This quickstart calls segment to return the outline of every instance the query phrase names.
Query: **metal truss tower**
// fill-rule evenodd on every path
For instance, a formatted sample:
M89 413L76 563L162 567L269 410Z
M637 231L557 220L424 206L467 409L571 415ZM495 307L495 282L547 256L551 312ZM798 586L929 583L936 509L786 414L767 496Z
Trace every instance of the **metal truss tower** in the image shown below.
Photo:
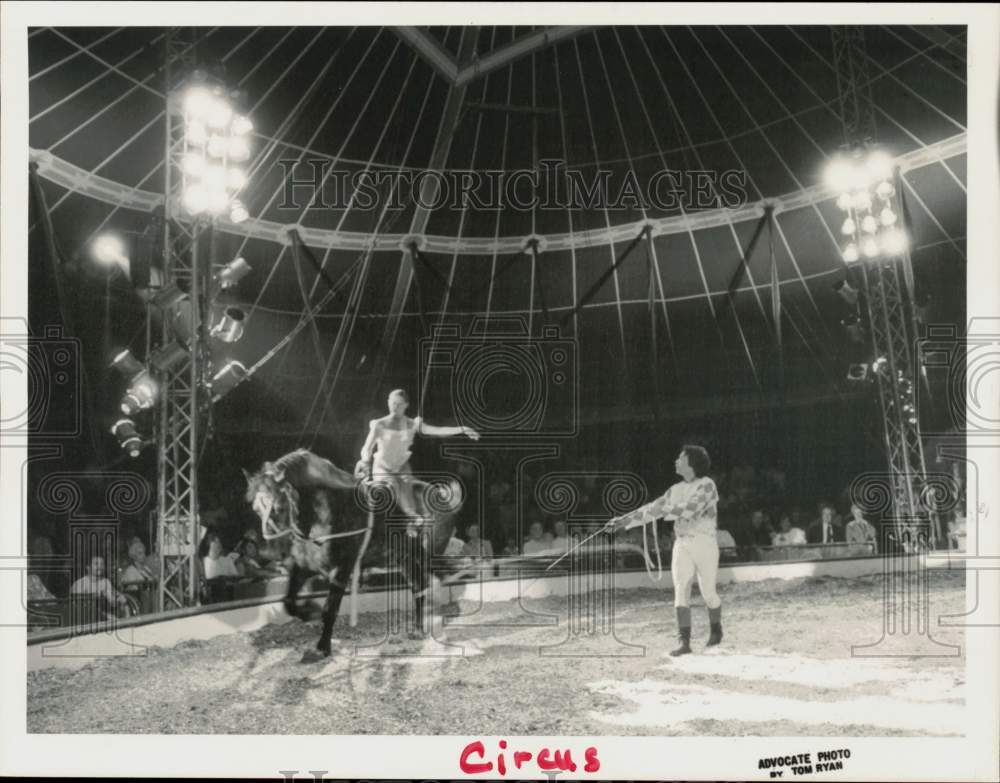
M188 295L186 299L159 309L151 306L149 316L162 315L159 331L160 348L169 346L176 338L178 331L189 336L189 352L161 375L157 416L157 534L160 563L159 608L165 610L194 605L198 602L199 582L197 557L198 537L198 474L202 377L205 361L199 325L202 307L197 258L199 225L179 222L181 181L180 164L184 146L184 118L176 97L177 87L195 67L195 30L191 28L173 28L167 32L165 44L164 81L166 100L164 175L163 274L161 293L177 287Z
M913 272L909 252L861 261L871 336L882 417L893 510L896 520L927 524L927 512L922 497L926 472L915 399L916 370L915 355L918 334L914 308ZM876 128L863 27L833 27L833 48L845 145L849 151L864 150L876 141ZM896 213L901 215L902 181L897 171L895 175ZM929 529L931 543L940 531Z

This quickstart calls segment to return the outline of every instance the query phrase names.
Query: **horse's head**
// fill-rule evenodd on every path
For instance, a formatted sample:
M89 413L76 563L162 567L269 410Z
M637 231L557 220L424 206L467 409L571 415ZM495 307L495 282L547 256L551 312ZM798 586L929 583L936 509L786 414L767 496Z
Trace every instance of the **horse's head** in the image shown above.
M262 534L265 540L272 540L290 534L297 522L299 494L297 490L286 478L283 471L278 470L272 463L265 463L262 469L253 475L244 471L248 484L246 499L251 503L253 510L261 520Z

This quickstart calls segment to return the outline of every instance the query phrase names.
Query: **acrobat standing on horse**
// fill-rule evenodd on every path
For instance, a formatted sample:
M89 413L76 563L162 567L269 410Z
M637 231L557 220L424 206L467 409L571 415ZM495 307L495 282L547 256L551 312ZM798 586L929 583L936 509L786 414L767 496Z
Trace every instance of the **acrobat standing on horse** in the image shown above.
M417 434L434 437L445 437L464 435L475 441L481 437L476 430L466 426L440 427L425 423L421 417L410 418L405 415L410 401L407 393L400 388L389 393L388 400L389 415L371 421L367 438L361 451L361 457L355 468L355 477L390 486L395 496L397 509L404 515L419 522L429 518L428 510L415 492L416 485L423 484L414 477L410 466L411 448Z

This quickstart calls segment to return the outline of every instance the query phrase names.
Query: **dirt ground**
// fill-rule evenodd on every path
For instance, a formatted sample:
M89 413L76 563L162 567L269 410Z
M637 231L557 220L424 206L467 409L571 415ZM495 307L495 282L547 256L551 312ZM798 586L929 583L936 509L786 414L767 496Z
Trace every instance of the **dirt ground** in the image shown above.
M693 655L673 659L665 654L675 643L675 622L668 594L650 589L621 591L614 595L614 636L598 623L598 634L570 637L567 599L461 605L461 616L447 618L441 635L445 641L388 638L385 615L363 615L353 630L342 616L334 632L339 642L333 657L306 664L300 660L318 637L318 623L294 622L164 649L153 648L142 658L106 658L75 671L51 669L29 674L27 724L29 733L300 734L389 734L743 736L935 736L963 734L965 662L963 645L962 629L937 627L938 616L964 612L964 572L930 572L931 634L940 645L926 644L919 650L953 657L913 656L918 647L901 647L894 657L852 657L851 646L874 643L883 636L882 577L846 579L818 578L721 586L725 639L721 646L706 652L707 620L704 606L694 601Z

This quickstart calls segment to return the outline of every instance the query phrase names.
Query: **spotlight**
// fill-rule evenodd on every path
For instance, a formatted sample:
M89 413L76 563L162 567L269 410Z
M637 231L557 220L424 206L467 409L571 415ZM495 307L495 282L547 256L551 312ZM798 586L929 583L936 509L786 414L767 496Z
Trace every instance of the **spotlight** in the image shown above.
M168 371L175 367L187 357L188 353L186 348L175 340L161 347L149 355L149 364L159 375L166 375Z
M185 189L182 200L185 208L189 213L197 215L207 210L209 206L209 192L201 185L192 184Z
M871 370L874 372L883 372L888 366L888 361L885 356L881 356L874 361L871 366Z
M880 212L880 221L883 226L888 227L893 225L897 219L895 214L888 206Z
M144 371L138 377L133 380L121 404L121 410L127 416L133 416L141 411L151 408L156 401L157 385L148 372Z
M241 137L235 137L230 140L228 152L231 160L235 162L242 162L247 160L250 155L250 148L245 138Z
M867 238L862 245L862 250L867 258L875 258L878 254L879 250L877 242L872 238Z
M200 177L205 173L206 161L203 155L195 153L189 153L184 156L182 165L185 173L194 177Z
M847 377L848 381L857 382L865 381L868 376L868 366L865 364L851 364L848 369Z
M126 418L117 421L111 429L111 433L116 437L122 450L128 453L130 457L135 458L140 454L143 443L137 432L134 422Z
M185 112L193 118L200 120L206 118L209 114L211 110L213 102L213 97L210 91L204 87L199 86L189 88L186 93L184 99L184 106Z
M181 291L179 287L175 284L170 285L162 288L152 297L151 303L161 310L166 311L174 307L187 298L187 294Z
M853 199L853 205L856 210L861 211L865 211L871 209L872 202L870 194L866 191L863 191L856 194Z
M836 191L841 193L851 189L854 181L854 166L846 159L842 157L838 157L831 161L826 171L826 179L829 185Z
M223 268L217 275L217 279L221 288L226 289L233 287L252 270L243 257L237 257Z
M208 211L214 214L219 214L223 212L228 205L228 197L224 190L211 190L208 194L207 205Z
M128 265L128 259L125 253L125 246L120 238L112 234L102 234L94 240L92 248L93 255L98 262L107 265L118 265L124 267Z
M858 290L852 287L846 278L843 281L833 286L834 291L838 293L844 300L848 304L852 306L857 305L859 294Z
M892 159L886 152L879 150L875 150L869 154L865 165L870 181L886 180L892 176L892 169L893 163Z
M227 146L225 138L219 135L213 135L208 139L207 150L210 156L218 158L224 158L226 154Z
M887 180L881 182L876 188L876 192L877 196L884 200L890 199L894 194L894 186Z
M243 335L243 322L245 318L245 313L240 309L236 307L226 308L223 318L219 322L211 331L211 335L226 343L232 343L237 341Z
M145 368L132 354L130 350L126 349L115 356L110 365L126 379L130 381L136 378L144 372Z
M245 135L250 133L253 129L253 124L246 116L238 115L233 120L231 128L233 134L240 135Z
M878 223L873 215L866 215L862 221L862 229L865 233L874 234L878 229Z
M843 254L843 258L846 263L853 263L859 260L859 254L857 244L851 243L845 247Z
M216 402L227 394L248 376L248 372L243 364L234 360L225 365L213 378L211 384L213 402Z
M208 132L206 127L203 122L197 121L192 121L187 124L185 132L185 137L189 144L197 146L204 146L208 140Z
M846 212L852 208L853 201L849 193L843 191L837 200L837 207Z
M238 191L242 189L246 182L246 176L242 170L235 168L233 168L228 171L227 182L229 188L234 191Z
M223 129L228 125L233 114L231 106L222 98L215 98L213 102L207 118L209 125L214 128Z
M227 174L226 169L220 164L216 163L207 167L204 174L203 180L205 184L214 189L221 189L226 186L227 178Z
M886 232L883 238L883 247L886 254L895 256L904 253L907 247L907 239L905 233L897 227Z
M238 224L246 221L249 217L248 211L245 205L238 199L233 201L230 210L230 218L231 222Z
M856 230L856 225L854 221L849 217L844 221L841 230L842 234L849 236L853 235Z

